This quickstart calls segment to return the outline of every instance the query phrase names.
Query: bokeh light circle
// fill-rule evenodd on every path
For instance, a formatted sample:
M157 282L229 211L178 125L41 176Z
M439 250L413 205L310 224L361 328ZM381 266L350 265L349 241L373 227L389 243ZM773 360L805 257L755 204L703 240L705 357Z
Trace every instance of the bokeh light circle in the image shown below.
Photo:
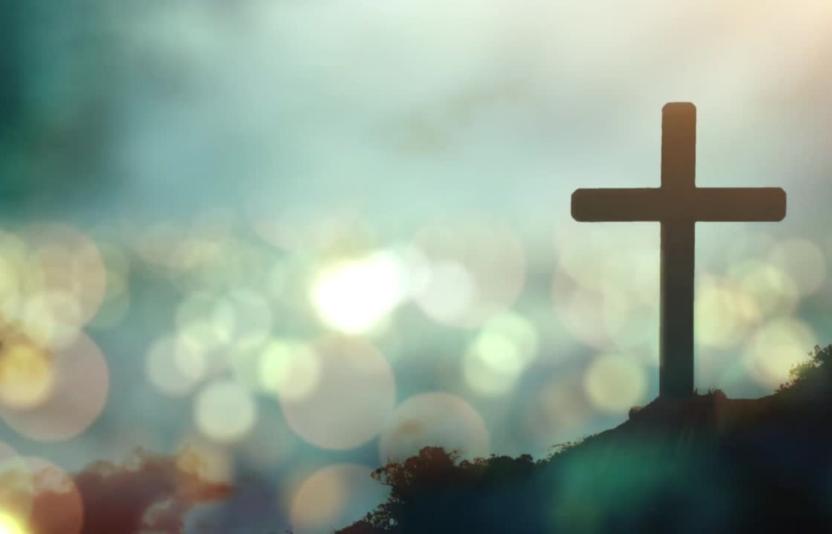
M120 325L126 316L131 304L130 283L130 260L121 248L111 243L103 243L99 242L98 247L103 259L107 272L106 294L97 315L87 326L101 330L114 328Z
M322 468L305 479L294 493L290 509L290 517L294 532L303 533L316 533L331 532L357 521L384 501L390 490L371 477L372 471L369 467L355 464L337 464Z
M553 277L551 290L554 310L558 318L572 336L582 342L598 349L608 348L614 341L609 332L605 319L605 296L599 292L587 289L579 285L567 275L558 271Z
M808 325L795 318L779 318L771 321L762 326L753 336L746 349L743 360L752 377L761 385L774 388L789 381L791 369L800 364L809 361L809 352L817 342L816 335Z
M643 362L657 365L650 348L655 345L657 330L654 326L658 320L658 258L658 235L651 225L602 226L581 226L578 232L572 224L560 224L554 235L558 267L552 278L552 299L555 312L563 324L576 339L599 350L615 349L640 355ZM613 260L603 260L611 249L619 250ZM620 247L620 242L627 242L627 247Z
M0 405L17 410L32 409L46 400L52 393L55 382L55 367L53 363L53 357L51 353L29 339L11 332L7 330L5 338L0 346Z
M427 262L428 271L426 280L415 300L429 317L441 323L465 327L476 327L494 314L508 308L516 301L526 282L526 252L523 244L506 224L490 220L461 222L446 221L429 226L421 230L416 237L414 243Z
M416 301L426 315L437 322L452 324L463 321L475 302L477 289L471 273L462 265L453 261L439 261L432 264L429 273L428 283L424 285L416 295Z
M221 348L228 348L233 340L234 328L234 312L230 302L217 295L207 292L195 291L184 298L177 307L176 315L177 335L194 349L204 353Z
M257 417L257 407L254 399L250 392L237 382L232 380L215 381L205 386L196 397L194 404L194 419L197 427L206 437L221 443L229 443L238 441L246 436L255 424Z
M658 259L659 237L650 224L606 225L583 225L577 233L573 224L560 224L555 233L554 238L560 272L585 289L597 291L609 288L633 292L641 301L654 299L657 292ZM614 261L599 261L599 258L606 258L612 249L620 250ZM621 242L628 243L624 249L620 247Z
M644 369L634 359L620 355L602 355L595 359L588 368L584 376L584 389L589 399L596 408L609 413L624 413L645 398L647 383Z
M711 277L707 277L697 290L695 306L696 341L704 346L723 348L734 347L748 335L750 329L760 321L762 314L760 307L752 295L735 285Z
M26 241L33 249L32 256L42 278L43 289L48 292L56 292L68 295L76 302L79 309L79 318L84 323L88 322L94 317L105 297L107 282L107 269L95 242L78 230L66 225L52 224L32 226L26 233Z
M751 259L741 262L731 268L729 275L736 281L739 290L751 299L764 317L771 317L788 313L794 310L797 305L800 295L798 286L791 276L776 265Z
M231 314L232 329L231 338L235 350L247 350L257 347L267 339L272 326L273 319L271 309L267 300L256 292L246 289L240 289L231 292L226 298L227 302L226 312Z
M318 358L319 368L316 388L301 396L278 392L280 403L290 428L308 442L324 449L350 449L367 442L380 432L393 409L395 401L395 381L389 362L373 347L360 339L330 338L314 345L314 351Z
M530 409L524 410L522 418L527 436L531 437L541 448L549 449L555 444L578 438L583 435L587 424L593 418L593 409L582 388L580 377L573 372L568 374L556 373L546 381L540 384L538 389L532 393Z
M151 384L162 393L174 397L178 397L188 395L204 376L207 370L207 363L205 357L201 351L177 337L169 336L155 341L147 353L145 366L146 374Z
M538 340L536 331L529 321L516 314L504 312L488 320L470 345L463 359L463 373L467 383L474 391L487 395L499 395L507 392L513 387L520 375L536 355Z
M69 346L53 352L54 386L48 398L32 409L24 410L16 410L0 405L0 416L13 428L20 433L32 439L40 441L62 441L70 439L82 433L99 417L105 406L109 391L110 380L107 362L102 352L92 339L82 334L73 341Z
M23 305L21 321L21 325L24 331L41 345L56 348L64 347L71 343L80 333L83 323L82 310L79 306L78 300L68 293L57 291L43 291L27 298Z
M464 458L485 457L489 452L489 434L482 416L465 400L455 395L442 392L429 392L410 397L396 408L391 421L384 430L379 444L381 462L385 464L391 461L402 461L419 453L422 448L432 446L441 447L448 451L456 451Z
M321 370L321 364L318 354L309 346L300 342L279 340L273 340L263 348L260 356L258 368L259 385L265 390L277 394L286 399L301 399L317 388Z

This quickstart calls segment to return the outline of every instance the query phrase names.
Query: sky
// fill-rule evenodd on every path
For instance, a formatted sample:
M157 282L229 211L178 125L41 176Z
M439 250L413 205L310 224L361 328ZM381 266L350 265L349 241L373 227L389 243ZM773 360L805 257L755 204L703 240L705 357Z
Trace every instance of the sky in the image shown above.
M629 407L649 402L658 392L658 224L581 224L570 220L569 197L579 187L653 187L659 182L661 108L666 102L693 101L698 108L698 185L785 188L789 213L782 223L697 224L696 388L719 388L734 398L771 394L815 345L829 343L832 241L828 234L832 168L832 6L826 0L637 2L511 0L276 1L160 0L137 2L4 0L0 32L0 306L6 338L0 358L0 443L74 473L95 460L119 461L138 448L172 456L193 449L205 458L209 476L242 488L229 503L201 507L188 520L228 532L251 525L320 532L358 518L385 496L369 471L433 443L460 450L467 457L497 454L545 456L555 444L576 440L625 420Z

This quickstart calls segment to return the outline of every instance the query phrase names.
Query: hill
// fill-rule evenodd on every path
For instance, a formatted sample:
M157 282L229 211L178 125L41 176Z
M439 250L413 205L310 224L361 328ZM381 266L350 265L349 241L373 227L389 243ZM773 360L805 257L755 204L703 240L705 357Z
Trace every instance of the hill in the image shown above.
M400 464L390 464L376 471L375 477L391 487L391 498L363 520L341 531L346 534L469 532L745 532L754 531L811 532L829 531L832 519L832 347L816 348L810 361L792 371L792 380L772 395L753 400L727 398L719 391L684 399L658 399L641 409L631 411L629 419L619 426L562 449L546 460L534 461L528 456L517 458L499 457L459 462L453 453L430 447Z

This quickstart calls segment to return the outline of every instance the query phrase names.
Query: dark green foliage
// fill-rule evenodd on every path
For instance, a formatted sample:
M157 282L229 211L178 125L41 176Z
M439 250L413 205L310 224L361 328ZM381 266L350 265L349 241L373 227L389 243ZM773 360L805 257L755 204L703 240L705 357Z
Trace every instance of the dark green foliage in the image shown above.
M728 399L720 390L682 400L660 399L631 413L628 421L616 428L559 449L548 459L494 457L462 462L453 454L436 448L424 448L418 456L377 470L374 476L392 488L390 499L362 521L342 531L354 534L449 532L728 532L749 531L824 532L832 522L832 398L832 347L816 348L807 363L795 369L791 380L774 395L756 400Z
M781 385L778 391L782 391L812 383L821 384L832 384L832 354L832 344L823 348L817 345L809 355L810 359L796 366L790 370L790 381L785 384Z

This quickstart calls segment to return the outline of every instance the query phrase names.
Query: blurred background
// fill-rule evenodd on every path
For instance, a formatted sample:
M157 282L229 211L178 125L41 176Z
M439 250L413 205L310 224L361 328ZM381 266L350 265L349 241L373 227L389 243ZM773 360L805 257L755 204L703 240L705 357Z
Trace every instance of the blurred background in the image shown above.
M719 387L731 397L759 397L773 392L816 344L830 343L832 142L832 5L826 0L637 2L510 0L388 0L149 0L141 2L0 0L0 417L0 458L38 458L71 473L96 460L122 460L137 448L173 455L197 454L202 475L238 486L231 501L201 507L188 517L188 530L318 532L349 524L385 498L385 490L368 476L374 468L433 444L459 450L462 456L549 454L554 446L614 426L658 394L658 224L578 224L569 217L569 194L578 187L657 187L662 107L668 101L692 101L698 106L698 184L704 186L781 186L788 192L788 217L781 223L697 225L696 386L701 391Z

